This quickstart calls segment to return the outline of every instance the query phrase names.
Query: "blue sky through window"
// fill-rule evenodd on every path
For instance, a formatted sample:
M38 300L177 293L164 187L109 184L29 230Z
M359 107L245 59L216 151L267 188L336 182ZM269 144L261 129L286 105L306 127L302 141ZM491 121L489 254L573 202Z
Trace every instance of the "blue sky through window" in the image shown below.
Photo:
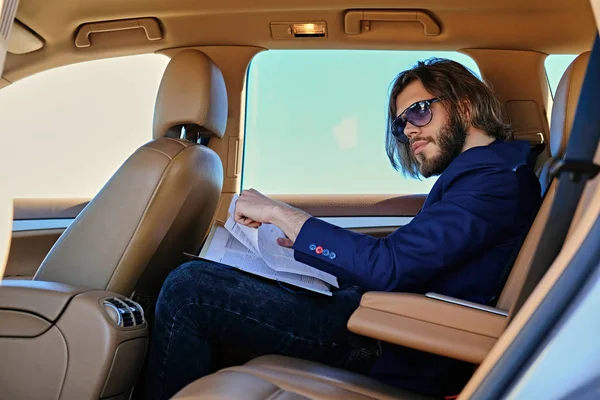
M550 55L546 58L545 63L545 67L549 84L551 89L552 94L554 95L559 82L564 72L571 62L576 58L577 54L556 54L554 55Z
M418 180L407 178L392 168L385 153L385 132L387 96L391 83L399 72L412 66L419 61L433 56L454 59L479 74L479 68L469 56L454 52L326 50L278 50L259 53L251 63L248 79L244 162L242 189L254 188L264 193L275 194L383 194L428 193L436 178Z

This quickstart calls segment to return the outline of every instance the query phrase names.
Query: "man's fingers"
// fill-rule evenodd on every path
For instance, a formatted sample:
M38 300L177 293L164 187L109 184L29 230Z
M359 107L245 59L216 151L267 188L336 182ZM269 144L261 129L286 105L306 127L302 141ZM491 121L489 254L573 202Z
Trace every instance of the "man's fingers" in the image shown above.
M234 221L242 225L254 228L258 228L263 224L261 223L253 220L249 218L247 218L238 214L236 214L235 218L234 216Z
M283 247L292 248L294 243L293 241L288 238L278 238L277 241L278 244Z

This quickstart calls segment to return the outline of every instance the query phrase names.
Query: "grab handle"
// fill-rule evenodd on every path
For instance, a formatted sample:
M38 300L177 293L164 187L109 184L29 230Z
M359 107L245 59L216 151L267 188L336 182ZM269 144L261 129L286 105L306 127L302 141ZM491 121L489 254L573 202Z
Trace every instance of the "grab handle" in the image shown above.
M93 23L88 23L81 26L76 36L75 43L76 47L80 48L91 47L90 35L93 33L114 32L135 29L143 29L149 41L159 40L162 39L162 33L158 22L152 18L142 18L140 19L134 19L113 21Z
M345 33L353 35L360 34L363 27L366 31L370 30L370 21L401 22L420 22L423 26L425 36L436 36L440 34L441 30L439 25L430 15L423 11L417 10L403 10L399 11L393 10L352 10L345 13Z

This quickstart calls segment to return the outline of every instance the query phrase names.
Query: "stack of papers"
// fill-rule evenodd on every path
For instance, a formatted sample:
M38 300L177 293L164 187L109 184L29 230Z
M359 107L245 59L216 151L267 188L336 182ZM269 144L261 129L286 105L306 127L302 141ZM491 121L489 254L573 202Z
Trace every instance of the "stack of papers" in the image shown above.
M260 276L326 295L331 296L330 286L339 287L336 277L332 275L295 260L293 249L282 247L277 243L277 239L285 237L284 233L276 226L271 224L263 224L258 228L251 228L236 223L233 218L235 206L238 196L235 195L229 207L229 217L223 227L214 225L200 254L200 258L217 262Z

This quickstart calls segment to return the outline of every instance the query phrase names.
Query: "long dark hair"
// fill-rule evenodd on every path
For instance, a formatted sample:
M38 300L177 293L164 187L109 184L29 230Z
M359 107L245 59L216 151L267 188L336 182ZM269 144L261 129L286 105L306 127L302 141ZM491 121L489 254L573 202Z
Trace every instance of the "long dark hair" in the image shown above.
M396 170L400 170L407 176L420 178L418 167L410 155L410 144L401 143L392 135L391 128L397 112L396 105L396 99L406 86L416 80L420 81L426 90L436 97L444 99L440 102L446 109L450 117L449 124L461 124L464 129L469 125L482 130L496 139L513 140L513 132L510 126L502 120L502 104L494 95L490 87L479 79L473 72L461 64L452 60L436 58L418 62L413 68L401 72L395 79L391 87L389 99L386 140L386 152L392 165ZM470 120L465 120L467 114Z

